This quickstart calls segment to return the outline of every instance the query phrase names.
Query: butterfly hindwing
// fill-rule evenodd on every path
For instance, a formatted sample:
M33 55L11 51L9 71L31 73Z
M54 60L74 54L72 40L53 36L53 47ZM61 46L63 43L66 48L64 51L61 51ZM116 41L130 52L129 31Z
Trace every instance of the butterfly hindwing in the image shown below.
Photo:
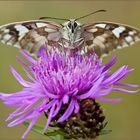
M59 30L61 27L61 25L51 22L42 21L38 20L40 21L29 21L13 23L6 25L1 26L0 29L0 41L3 43L14 46L15 47L20 48L26 50L31 53L37 52L35 51L38 50L39 47L45 43L49 43L47 42L53 43L57 42L60 38L60 35Z
M76 30L73 25L73 29L72 26L68 27L69 23L73 24L77 22L73 20L70 20L64 24L63 25L52 22L39 20L37 21L29 21L7 24L9 25L0 26L0 41L6 44L22 49L26 50L31 53L36 54L37 50L44 44L47 43L47 50L51 49L54 45L55 47L59 46L61 50L64 47L71 49L69 45L73 44L73 49L77 47L77 44L81 44L78 47L84 50L84 54L88 53L92 53L94 50L99 57L106 55L113 50L123 48L131 45L140 40L140 31L126 25L122 25L118 23L102 22L96 22L88 25L84 25L76 24L79 28L78 29L80 30Z
M87 48L89 52L94 50L100 58L100 56L102 56L106 55L110 52L115 49L119 49L130 46L136 42L140 40L140 32L139 30L132 27L130 27L126 25L122 25L117 23L103 22L97 22L89 25L85 25L83 26L84 30L85 41L87 46ZM87 35L87 39L86 37Z

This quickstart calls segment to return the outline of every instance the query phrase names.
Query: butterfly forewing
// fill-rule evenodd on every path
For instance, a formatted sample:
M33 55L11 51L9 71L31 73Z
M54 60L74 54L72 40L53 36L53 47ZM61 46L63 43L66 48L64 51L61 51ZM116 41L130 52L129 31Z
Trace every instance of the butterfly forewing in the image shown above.
M131 45L140 40L140 32L139 30L132 27L130 27L126 25L122 25L118 23L102 22L97 22L90 24L85 25L75 24L80 28L76 28L79 30L74 29L74 25L72 31L70 27L68 28L71 30L66 30L68 29L67 25L70 23L76 23L76 21L72 20L67 21L64 25L58 24L53 22L45 21L37 20L39 21L29 21L14 23L6 25L0 27L0 41L6 44L14 46L18 48L26 50L31 53L36 54L37 50L43 45L46 43L48 48L45 49L49 50L51 47L55 46L55 47L59 46L60 50L62 48L68 48L73 52L74 49L77 50L77 46L81 49L81 53L84 49L84 54L89 53L93 53L93 50L100 57L106 55L113 50L123 48ZM72 47L69 45L73 45ZM81 45L76 45L79 44Z
M122 25L117 23L103 22L97 22L89 25L85 25L83 26L84 30L83 36L85 37L85 41L87 46L87 51L92 53L93 49L96 52L99 57L102 56L106 55L111 51L115 49L119 49L130 46L136 42L140 40L140 32L139 30L132 27L130 27L126 25Z
M28 51L31 53L35 53L40 47L41 46L46 43L51 43L51 44L55 43L59 41L60 37L59 29L61 28L61 25L51 22L42 21L38 20L40 21L31 21L19 22L6 25L0 27L0 41L3 43L14 46L18 48L20 48Z

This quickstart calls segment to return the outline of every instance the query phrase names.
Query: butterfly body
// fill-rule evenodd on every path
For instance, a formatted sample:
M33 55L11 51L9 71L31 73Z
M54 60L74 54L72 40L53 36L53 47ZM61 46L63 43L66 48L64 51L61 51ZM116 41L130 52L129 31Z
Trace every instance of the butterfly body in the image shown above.
M106 55L113 50L123 48L131 45L140 40L140 32L139 30L129 26L120 24L118 23L113 23L104 21L96 22L89 24L80 24L77 20L73 19L71 19L61 24L60 24L50 21L34 20L36 21L28 21L13 23L6 25L1 26L0 29L0 41L3 43L17 47L26 50L31 53L36 54L39 48L45 44L47 44L47 50L51 49L51 47L55 47L59 46L61 48L66 48L70 50L76 50L78 49L82 51L84 50L84 53L91 53L94 51L100 57Z

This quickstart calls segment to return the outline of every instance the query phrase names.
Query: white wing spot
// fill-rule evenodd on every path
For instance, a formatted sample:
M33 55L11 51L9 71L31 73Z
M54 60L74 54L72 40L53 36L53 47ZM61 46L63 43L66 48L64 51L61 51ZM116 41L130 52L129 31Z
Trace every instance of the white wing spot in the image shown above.
M100 36L96 37L93 41L93 43L97 45L98 47L99 45L101 49L104 49L105 47L104 43L98 38Z
M0 30L4 32L6 30L5 26L3 29L0 25L1 30L0 28Z
M125 47L123 48L130 46L126 43L124 43L122 47Z
M14 43L14 47L19 48L19 46L20 46L18 42L15 44Z
M19 41L25 34L26 33L29 31L28 28L24 27L26 26L20 25L16 25L13 27L15 27L18 32L19 30Z
M129 33L128 34L133 36L134 34L134 32L133 31L129 31Z
M10 30L9 29L5 29L4 32L5 33L9 33Z
M15 25L15 27L17 30L18 32L19 30L19 36L28 32L29 31L28 28L24 27L26 26L20 25Z
M101 41L101 42L105 42L105 38L102 36L98 36L94 39L97 39Z
M122 46L118 45L117 48L118 49L122 49Z
M121 34L125 29L125 27L121 26L116 28L112 31L114 33L117 38L121 37L120 36L120 32Z
M139 41L140 39L138 36L135 36L135 41Z
M131 36L127 36L126 38L125 36L125 40L129 43L133 41L133 40Z
M131 44L129 45L133 45L134 43L134 41L133 41L129 43Z
M8 41L12 36L9 34L7 34L3 36L3 39L6 41Z
M93 32L91 33L97 32L98 29L96 28L91 28L93 29L89 29L88 32Z
M45 31L50 33L51 32L56 32L56 30L49 28L45 28Z
M104 55L103 53L101 57L105 57L109 55L107 54L104 53Z
M5 43L5 40L1 40L2 43Z
M7 42L7 45L14 45L10 42ZM1 40L1 42L2 42L2 41ZM4 43L5 43L5 42L4 41Z
M106 24L96 24L98 25L94 25L97 27L105 28Z
M36 23L36 26L39 27L43 27L47 25L46 23Z

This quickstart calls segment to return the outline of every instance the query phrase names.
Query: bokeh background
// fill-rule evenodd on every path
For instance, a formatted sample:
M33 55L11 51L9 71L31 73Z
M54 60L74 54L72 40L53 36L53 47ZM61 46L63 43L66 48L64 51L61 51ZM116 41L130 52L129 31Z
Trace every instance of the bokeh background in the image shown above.
M100 13L81 20L82 23L88 23L101 20L108 21L116 22L130 25L136 27L140 29L140 0L115 0L117 1L109 0L99 0L95 1L81 0L70 0L66 1L62 0L39 1L33 1L0 1L0 25L5 24L12 22L28 20L37 19L43 16L47 16L67 18L76 18L83 15L96 10L102 9L106 9L108 11L105 13ZM106 119L108 122L107 128L112 129L112 131L110 134L98 137L98 140L139 140L140 138L140 92L134 95L130 95L124 94L118 92L113 94L109 97L122 97L125 99L121 102L117 103L110 103L100 102L106 116ZM15 57L16 55L20 56L19 52L16 48L10 47L6 45L0 44L0 92L4 92L8 93L20 90L22 88L19 84L13 77L9 70L10 65L14 66L18 72L22 73L23 77L25 76L22 70L22 66L17 62ZM124 81L125 82L133 83L138 84L140 83L140 42L129 48L126 48L122 50L118 50L110 55L104 59L104 63L111 58L113 54L117 54L118 58L117 64L111 70L114 71L120 66L125 65L129 65L130 68L135 68L135 71L130 74ZM20 139L22 135L26 128L22 124L16 127L12 128L8 128L5 120L8 116L15 108L9 108L4 105L0 101L0 140L16 140ZM47 140L46 136L41 136L33 132L31 132L27 135L26 139L33 140L31 139L40 140ZM43 117L39 123L45 124L45 117Z

